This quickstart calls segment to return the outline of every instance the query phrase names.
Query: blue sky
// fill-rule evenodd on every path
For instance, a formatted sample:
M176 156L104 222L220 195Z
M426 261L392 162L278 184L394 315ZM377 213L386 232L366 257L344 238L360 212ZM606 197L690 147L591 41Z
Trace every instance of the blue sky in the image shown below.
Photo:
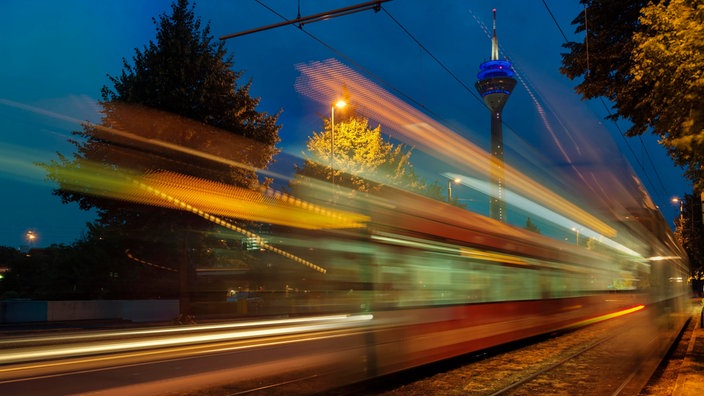
M547 5L568 39L578 39L570 22L583 8L577 1L443 0L394 0L384 4L381 12L368 11L303 26L305 33L292 25L227 40L226 47L234 57L235 69L244 72L242 82L252 79L251 95L261 98L259 110L274 113L281 110L281 149L288 155L299 156L308 137L330 110L296 92L294 85L299 73L294 65L333 58L373 75L387 88L412 98L427 113L477 145L488 147L489 115L473 89L479 64L490 56L491 9L497 8L501 58L509 57L521 78L504 111L506 160L522 169L537 168L555 183L567 166L563 151L573 160L607 167L621 178L631 177L628 163L670 224L678 212L669 199L691 191L691 187L652 136L625 139L620 135L629 125L603 120L607 112L600 101L582 102L572 91L573 82L559 74L563 37L548 11ZM108 74L116 75L122 70L122 57L131 60L135 48L141 48L156 36L152 18L169 10L170 0L124 0L120 2L7 0L0 3L0 53L5 54L0 65L0 178L3 208L0 246L23 246L26 231L32 229L41 237L37 244L70 243L80 236L92 214L79 211L75 204L63 205L32 163L55 158L55 151L70 154L73 147L66 142L72 130L78 129L80 120L97 121L95 102ZM281 18L254 0L201 0L195 10L216 37L280 22ZM302 16L365 2L360 0L300 1ZM286 18L295 19L299 2L289 0L261 0ZM455 191L466 196L470 209L476 203L473 194L459 186ZM442 66L403 31L398 22L440 62Z

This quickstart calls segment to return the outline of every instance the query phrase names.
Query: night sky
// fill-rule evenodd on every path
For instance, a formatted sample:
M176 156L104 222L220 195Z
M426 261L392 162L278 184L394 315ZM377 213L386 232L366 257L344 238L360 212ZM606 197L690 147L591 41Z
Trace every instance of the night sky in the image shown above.
M252 79L251 95L262 99L258 110L273 113L280 111L282 154L274 168L284 172L293 157L300 156L307 137L322 127L321 117L327 117L330 109L296 92L297 65L334 58L347 65L481 147L489 148L489 114L473 87L479 64L490 57L491 10L497 8L500 56L509 59L521 78L504 110L506 161L520 167L535 167L557 178L572 161L600 163L626 179L634 171L670 225L678 212L670 199L691 192L691 187L652 136L625 138L620 135L629 125L603 120L608 113L601 101L582 102L572 89L576 83L559 74L564 35L570 40L580 40L570 23L583 9L577 1L394 0L384 4L381 12L367 11L298 27L287 26L226 40L226 48L234 56L235 70L243 71L242 84ZM33 162L54 160L56 151L71 155L73 147L66 141L82 121L98 121L96 103L102 86L109 83L107 75L118 75L122 69L122 57L131 60L135 51L156 38L152 18L170 10L170 0L108 2L81 0L65 1L3 0L0 4L0 54L0 181L3 212L0 230L0 245L18 247L27 245L24 236L29 229L39 234L38 246L72 242L80 236L92 215L79 210L76 204L62 204ZM210 24L214 38L283 21L280 17L254 0L221 1L202 0L196 4L196 14ZM302 16L365 2L365 0L299 1ZM264 0L260 1L290 20L297 16L298 2L290 0ZM468 208L482 212L476 197L459 185L454 191L467 199ZM441 170L430 170L423 176L444 182ZM416 169L435 169L415 163ZM412 160L425 161L421 153Z

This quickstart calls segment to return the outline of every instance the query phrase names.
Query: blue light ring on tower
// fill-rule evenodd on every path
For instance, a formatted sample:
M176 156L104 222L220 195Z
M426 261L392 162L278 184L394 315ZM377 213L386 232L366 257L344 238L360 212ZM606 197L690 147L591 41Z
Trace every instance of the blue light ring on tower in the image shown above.
M481 94L482 97L484 97L491 94L499 94L510 95L511 93L511 91L504 89L489 89L491 90L483 91Z
M512 73L512 67L510 62L505 60L490 60L484 62L480 64L480 70L497 69L504 69L511 70Z
M510 62L502 60L492 60L480 64L480 71L477 75L477 80L482 80L490 78L501 77L512 77L516 75L512 68Z

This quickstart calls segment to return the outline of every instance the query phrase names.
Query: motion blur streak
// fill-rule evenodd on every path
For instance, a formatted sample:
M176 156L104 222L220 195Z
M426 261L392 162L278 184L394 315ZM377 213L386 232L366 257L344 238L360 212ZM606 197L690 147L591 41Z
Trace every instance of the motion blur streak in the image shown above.
M96 164L82 164L82 168L65 168L58 171L66 179L65 188L97 195L164 207L176 207L189 210L189 205L198 206L202 212L237 218L292 226L305 229L338 228L359 228L368 220L366 216L311 204L286 194L269 191L265 194L255 191L169 172L150 173L142 177L125 170L115 171Z
M568 218L561 215L550 209L529 200L507 189L505 191L505 200L508 204L526 211L532 215L542 218L555 224L567 230L579 229L581 234L586 237L592 238L603 244L629 255L642 259L644 259L639 253L590 229L583 225L575 222ZM459 180L460 184L470 187L485 194L489 195L491 191L489 184L481 180L451 173L446 173L443 175L452 180Z
M190 204L188 200L194 200L205 205L209 209L233 217L293 226L306 229L313 229L329 227L340 228L359 228L367 218L362 215L330 209L325 209L282 194L265 197L260 193L253 191L166 172L151 174L142 177L123 171L108 170L99 165L85 164L81 168L58 170L66 178L65 188L72 188L92 194L160 206L175 208L192 212L214 223L259 241L262 247L310 267L319 272L325 272L324 268L265 243L264 239L255 234L213 215L207 211ZM159 190L165 187L170 193Z
M5 144L0 144L0 176L4 177L15 178L23 182L31 182L39 184L43 184L44 172L33 163L38 159L47 157L50 153L46 152L39 152L16 146Z
M38 360L121 352L145 349L158 348L226 341L233 341L252 338L276 336L346 328L359 326L372 319L374 315L368 314L343 315L303 320L312 322L293 325L284 325L259 329L230 331L204 334L182 335L174 335L150 339L96 342L72 346L57 345L53 346L31 347L16 351L7 351L0 356L0 364L15 363ZM227 328L227 325L221 326L199 326L197 330L213 330ZM159 330L150 334L162 334ZM286 323L286 321L280 321L277 323ZM293 320L294 323L302 322ZM168 333L175 330L167 330ZM6 371L0 368L0 372Z
M104 338L116 338L126 336L149 335L166 335L172 333L182 333L221 330L230 330L251 327L272 326L276 326L318 322L341 322L371 319L371 315L327 315L323 316L294 318L271 320L263 320L229 323L221 323L171 327L152 328L142 329L137 328L119 331L107 331L96 333L84 334L80 333L66 334L58 336L46 336L17 339L8 339L0 340L0 346L5 345L16 345L24 343L55 342L70 342L89 339L94 340Z
M296 88L302 93L323 104L330 104L343 85L349 93L371 117L402 134L406 142L440 158L446 158L459 166L468 167L487 176L490 172L489 154L449 129L377 86L372 82L335 60L328 60L308 64L300 64L296 67L301 73L296 83ZM577 221L610 238L616 236L616 230L599 219L531 179L512 167L505 165L505 178L507 187L546 206L551 204L564 215L573 217Z
M642 310L645 308L645 305L639 305L634 307L626 309L592 318L577 322L571 325L565 328L575 328L615 318L622 316Z
M337 228L359 228L368 219L364 216L311 204L289 195L274 192L266 195L256 191L227 185L169 172L160 172L147 175L141 181L144 185L160 191L159 196L155 198L153 194L148 194L142 189L132 192L129 200L162 206L171 206L170 196L192 204L205 212L230 217L286 225L306 229Z

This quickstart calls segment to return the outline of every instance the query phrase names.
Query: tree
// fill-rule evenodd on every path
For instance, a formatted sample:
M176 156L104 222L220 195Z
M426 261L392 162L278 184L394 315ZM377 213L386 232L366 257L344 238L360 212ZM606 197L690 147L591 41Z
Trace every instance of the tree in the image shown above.
M561 72L572 79L584 75L584 79L575 89L585 99L603 97L611 101L615 110L607 119L627 119L633 124L626 133L630 136L637 136L650 130L659 137L676 164L686 168L685 174L700 189L704 184L703 158L704 134L704 111L700 108L704 97L704 45L700 39L704 33L704 10L697 1L686 0L656 1L631 0L616 2L605 0L583 0L587 10L575 18L576 32L586 31L584 42L564 44L571 51L563 55Z
M704 282L704 225L702 217L702 208L700 199L696 196L687 194L681 202L680 210L680 214L675 221L675 237L683 248L689 259L691 271L691 282L694 290L701 293Z
M585 99L604 97L618 104L618 94L631 78L630 71L632 61L630 55L634 46L632 36L639 26L639 18L641 10L651 0L625 0L617 2L609 0L580 0L586 6L586 10L575 17L571 24L576 25L575 33L585 32L585 40L581 42L569 42L562 45L570 51L563 54L561 73L572 79L583 76L583 81L576 86L575 90Z
M538 226L534 223L530 217L528 217L526 221L525 228L526 230L540 234L540 230Z
M623 102L621 112L635 122L629 133L634 134L642 133L648 128L652 128L653 133L658 135L677 165L686 167L685 175L701 189L704 185L704 99L704 20L704 8L700 1L682 0L672 0L658 4L650 4L642 10L641 24L643 28L633 35L634 48L633 52L632 81L627 85L624 96L632 100ZM650 93L640 96L634 95L646 90Z
M305 159L303 165L296 168L297 175L330 182L339 187L345 187L355 191L366 192L377 192L385 185L403 188L439 199L441 189L437 183L428 184L414 172L409 160L413 150L401 144L396 145L383 139L380 125L370 130L368 119L360 115L352 108L346 116L335 122L333 138L330 119L323 119L324 127L323 131L314 131L306 145L308 151L304 155Z
M232 57L227 54L223 42L214 44L209 25L202 26L188 0L177 0L171 6L171 15L162 14L156 21L156 43L151 41L143 50L136 49L132 65L123 58L123 70L119 76L108 76L114 88L102 87L102 116L101 125L86 124L82 131L75 131L77 152L70 158L59 154L59 159L45 165L49 178L59 183L60 188L54 191L65 203L77 202L82 209L97 209L98 218L96 227L110 234L113 242L119 244L122 252L130 251L141 260L172 268L178 268L181 274L182 289L188 289L188 273L204 254L204 242L212 225L202 218L188 212L110 199L83 187L64 171L88 169L96 165L107 171L123 171L120 175L146 175L156 172L167 171L250 188L259 188L256 170L267 166L277 152L275 145L279 142L277 116L255 111L260 101L249 96L250 83L237 85L242 73L232 71Z

